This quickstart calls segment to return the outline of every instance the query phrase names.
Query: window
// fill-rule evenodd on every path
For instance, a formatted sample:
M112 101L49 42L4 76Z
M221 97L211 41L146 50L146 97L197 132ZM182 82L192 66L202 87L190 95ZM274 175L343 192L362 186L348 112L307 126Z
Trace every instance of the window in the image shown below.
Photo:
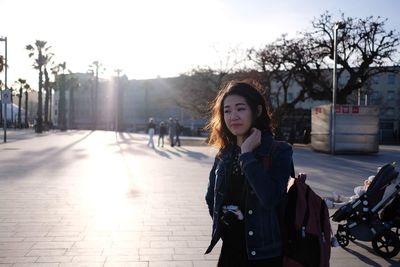
M392 85L395 84L396 78L395 74L391 73L390 74L389 73L387 77L388 79L387 83Z
M370 96L370 98L371 102L375 103L379 100L380 96L380 95L379 91L375 90L373 90Z
M381 122L380 125L380 129L388 130L392 130L394 126L392 122Z
M387 108L385 114L387 116L392 116L396 113L395 112L394 108L390 107L391 108Z
M388 92L387 90L387 100L391 100L395 99L395 92L393 90L389 90Z
M379 84L379 77L376 73L376 75L374 75L371 77L372 81L372 84Z

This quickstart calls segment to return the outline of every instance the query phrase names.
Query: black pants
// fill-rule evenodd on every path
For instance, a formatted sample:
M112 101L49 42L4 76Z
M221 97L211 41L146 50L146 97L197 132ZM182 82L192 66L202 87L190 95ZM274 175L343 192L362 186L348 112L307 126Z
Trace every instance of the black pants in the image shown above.
M179 140L179 135L176 135L175 141L175 145L180 146L181 146L180 139Z
M163 148L164 144L164 135L159 135L158 142L158 146L160 146L160 140L163 142L161 143Z
M217 267L282 267L282 257L276 257L268 259L256 260L249 260L246 251L245 234L244 221L239 221L233 225L227 226L223 225L223 234L224 238L218 263Z

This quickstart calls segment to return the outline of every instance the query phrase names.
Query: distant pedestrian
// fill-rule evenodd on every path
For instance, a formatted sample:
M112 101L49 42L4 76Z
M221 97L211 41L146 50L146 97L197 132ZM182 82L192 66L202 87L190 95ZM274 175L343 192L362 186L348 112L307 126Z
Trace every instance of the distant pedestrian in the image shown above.
M181 146L180 139L180 137L179 139L181 133L183 129L182 130L182 125L180 124L178 119L176 119L175 122L176 133L175 144L176 145L179 147Z
M159 126L159 132L158 145L159 148L160 144L160 139L161 141L161 147L164 147L164 137L167 132L167 129L164 122L162 121Z
M175 121L171 118L169 118L168 132L169 134L170 146L173 147L174 145L174 139L176 135L176 126Z
M149 136L149 138L147 146L154 148L154 144L153 137L155 133L155 130L156 126L154 122L154 119L152 118L150 118L149 121L147 128L147 132Z

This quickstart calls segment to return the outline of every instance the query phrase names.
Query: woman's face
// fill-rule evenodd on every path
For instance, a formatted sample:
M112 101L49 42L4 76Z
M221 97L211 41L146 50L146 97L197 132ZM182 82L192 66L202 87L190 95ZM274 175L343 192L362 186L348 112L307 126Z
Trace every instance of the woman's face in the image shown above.
M227 127L232 134L238 137L245 137L252 125L252 112L250 107L247 103L244 97L237 95L230 95L225 98L223 105L224 120Z

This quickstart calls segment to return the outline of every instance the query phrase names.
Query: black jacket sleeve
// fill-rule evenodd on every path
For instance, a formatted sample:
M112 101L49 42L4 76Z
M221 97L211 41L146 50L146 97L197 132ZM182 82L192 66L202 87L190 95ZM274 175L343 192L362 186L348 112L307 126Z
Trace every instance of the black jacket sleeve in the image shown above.
M214 161L214 163L209 175L209 180L206 195L205 197L206 201L209 211L211 217L213 217L214 201L214 197L215 179L215 174L216 168L218 164L218 157L216 157Z

